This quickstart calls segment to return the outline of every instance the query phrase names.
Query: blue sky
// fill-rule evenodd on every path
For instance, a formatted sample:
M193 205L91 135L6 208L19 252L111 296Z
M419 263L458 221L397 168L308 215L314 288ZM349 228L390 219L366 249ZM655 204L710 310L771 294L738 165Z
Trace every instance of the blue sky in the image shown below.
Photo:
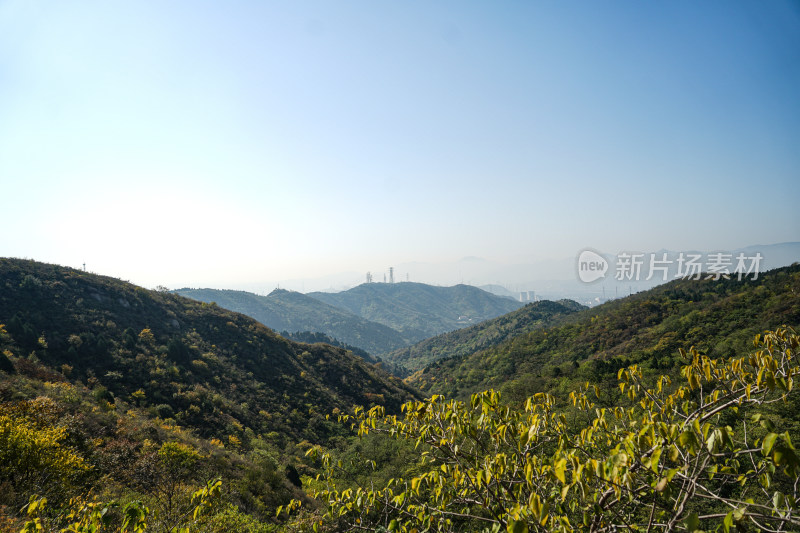
M77 266L151 286L235 286L350 271L383 270L387 265L415 261L452 261L467 255L508 262L570 257L585 246L602 250L717 249L800 240L800 8L796 2L199 2L101 2L0 0L0 184L6 230L0 236L0 254Z

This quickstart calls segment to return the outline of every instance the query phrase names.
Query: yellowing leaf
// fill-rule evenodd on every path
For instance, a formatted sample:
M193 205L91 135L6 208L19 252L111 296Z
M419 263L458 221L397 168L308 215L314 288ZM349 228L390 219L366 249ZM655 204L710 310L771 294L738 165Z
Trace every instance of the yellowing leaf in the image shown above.
M563 458L555 463L553 471L558 480L562 482L562 483L566 483L565 474L566 463L566 459Z

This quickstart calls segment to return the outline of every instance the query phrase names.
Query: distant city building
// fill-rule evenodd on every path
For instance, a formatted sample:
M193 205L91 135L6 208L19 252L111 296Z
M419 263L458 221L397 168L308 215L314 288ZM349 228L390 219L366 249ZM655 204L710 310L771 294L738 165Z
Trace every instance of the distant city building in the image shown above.
M535 291L520 291L519 294L518 300L521 302L532 302L536 301L535 296Z

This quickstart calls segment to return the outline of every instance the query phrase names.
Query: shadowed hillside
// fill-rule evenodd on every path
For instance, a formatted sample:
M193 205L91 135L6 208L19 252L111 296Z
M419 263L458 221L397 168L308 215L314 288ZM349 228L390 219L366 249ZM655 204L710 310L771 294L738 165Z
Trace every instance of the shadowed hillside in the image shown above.
M297 292L276 289L266 297L243 291L207 289L191 289L185 288L174 291L181 295L207 303L214 302L227 309L245 314L277 331L301 332L307 331L324 333L342 342L362 349L374 355L386 352L406 345L410 342L397 331L385 325L367 320L347 311Z

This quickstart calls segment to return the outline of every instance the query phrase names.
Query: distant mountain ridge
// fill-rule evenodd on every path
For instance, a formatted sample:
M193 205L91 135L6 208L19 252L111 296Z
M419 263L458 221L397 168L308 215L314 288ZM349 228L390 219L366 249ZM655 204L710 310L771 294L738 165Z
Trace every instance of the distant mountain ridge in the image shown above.
M368 283L337 293L317 292L306 294L280 289L276 289L266 296L240 291L212 289L179 289L173 292L206 303L214 302L225 308L245 314L278 331L297 332L319 332L334 338L343 343L363 349L373 355L381 355L435 335L472 325L518 309L522 304L510 298L495 295L475 287L464 285L449 287L439 287L418 283L403 282L399 283Z
M519 295L514 293L507 288L501 285L495 284L480 285L478 288L499 296L503 296L514 299L517 299Z
M473 286L463 285L440 287L420 283L402 282L398 283L366 283L345 291L334 293L314 292L307 295L331 305L351 312L365 319L388 326L402 333L404 337L416 342L439 334L468 326L518 309L522 304L511 299L495 295Z
M385 325L370 321L340 308L328 304L298 292L276 289L266 296L258 295L244 291L209 289L197 289L183 288L173 292L206 303L214 302L227 309L245 314L267 326L277 331L300 332L319 332L330 336L343 343L358 347L372 354L380 354L408 345L410 341L397 331Z

